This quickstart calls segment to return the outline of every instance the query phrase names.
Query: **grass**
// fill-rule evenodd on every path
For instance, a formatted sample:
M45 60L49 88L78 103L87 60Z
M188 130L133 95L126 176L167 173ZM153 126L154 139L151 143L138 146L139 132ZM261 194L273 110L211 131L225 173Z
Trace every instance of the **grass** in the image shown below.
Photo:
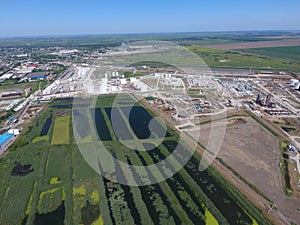
M92 169L88 165L77 148L74 144L63 145L51 144L61 130L70 127L70 115L55 118L53 129L49 130L52 135L51 142L43 141L31 142L10 151L0 161L0 187L0 199L7 199L0 203L0 216L2 224L20 224L26 214L28 218L28 224L33 224L35 212L42 212L46 213L57 208L63 199L66 207L65 216L65 224L82 224L82 208L85 207L87 201L99 205L100 215L96 217L92 224L99 225L112 223L113 218L120 223L133 222L130 203L134 205L143 224L154 224L150 213L157 210L160 222L172 223L177 216L182 223L192 224L179 198L187 200L186 204L188 208L197 210L205 216L207 224L217 224L216 220L222 224L226 224L224 217L205 195L201 189L185 170L180 171L178 177L182 177L182 181L178 181L181 187L181 196L177 197L176 186L166 181L156 185L162 192L146 191L151 187L144 187L148 189L142 194L142 187L127 187L127 194L125 195L126 186L114 185L111 181L107 182ZM134 151L127 149L116 141L104 142L112 147L111 151L115 152L118 159L125 162L129 158L134 165L142 165L141 160ZM35 139L42 128L51 108L49 108L33 123L32 128L21 134L28 139ZM24 177L11 177L10 172L16 161L22 164L32 164L33 172ZM242 206L243 210L248 208L255 219L259 218L258 222L264 221L261 215L256 212L254 206L249 203L248 207ZM146 152L141 154L146 163L151 164L155 158ZM104 96L104 99L98 99L103 108L110 104L111 96ZM151 202L146 203L143 198L145 194L153 196ZM73 143L72 129L68 135L69 143ZM168 138L176 141L176 134L169 130L173 136ZM240 193L226 183L223 188L234 189L236 193ZM167 156L166 148L158 147ZM209 212L204 211L201 203L205 203L205 206ZM170 210L175 212L175 217L170 215ZM188 193L185 189L191 189L192 194ZM221 176L216 172L213 176ZM237 202L244 202L242 198ZM107 192L107 187L112 189ZM142 179L149 179L147 176ZM149 203L151 208L147 208Z
M292 61L296 61L300 62L300 56L299 54L300 50L300 46L290 46L288 47L279 47L261 48L245 49L241 49L242 52L245 52L253 54L265 56L273 58L278 58L287 60Z
M300 72L300 63L294 62L290 62L286 60L279 59L262 56L255 55L247 53L244 53L236 51L226 51L206 48L202 47L191 46L187 48L192 51L201 57L209 67L214 68L227 68L246 69L269 70L274 70ZM226 62L222 62L222 60L227 60Z
M86 187L85 189L84 185L82 185L78 187L73 187L73 194L76 195L85 195L86 193Z
M33 199L33 195L36 188L36 181L34 184L34 187L31 195L30 196L29 201L27 206L26 215L28 215L29 214L31 210L31 206Z
M281 169L283 176L283 186L284 192L287 196L291 196L293 194L293 190L291 189L290 180L288 165L288 161L286 160L282 157L281 160ZM288 151L288 143L284 141L283 140L280 144L281 153Z
M186 45L204 46L211 45L218 45L227 44L240 43L243 41L238 41L230 39L221 39L223 38L217 39L213 38L209 39L209 38L205 40L189 41L181 41L181 44Z
M57 177L53 177L51 178L49 183L52 184L60 184L61 182L61 180Z
M102 215L100 215L98 219L91 224L93 225L103 225L104 223Z
M53 193L57 191L58 190L59 190L58 186L57 188L50 189L46 191L42 192L41 191L40 198L41 198L45 195Z
M136 73L135 73L131 71L127 71L123 72L124 77L126 78L135 77L139 77L143 75Z
M35 137L32 139L32 143L36 143L42 141L49 141L49 136L47 135L43 136L39 136Z
M79 143L89 143L93 141L93 139L92 135L90 135L80 140Z
M96 203L100 202L99 201L99 193L95 190L94 190L91 195L92 202L93 201Z
M98 98L96 102L96 108L101 107L105 108L112 107L113 103L116 98L117 95L105 95L101 96L101 98Z
M219 224L215 217L214 217L210 211L206 208L205 207L205 212L206 224L211 225L217 225Z
M21 89L32 88L34 90L38 90L39 84L39 82L26 82L18 83L18 82L16 83L12 81L11 82L7 81L8 82L1 82L0 85L0 90L12 90Z
M41 192L39 201L38 206L38 212L41 213L45 213L54 211L61 203L62 199L62 188L60 187L56 187L43 192Z
M69 144L70 140L69 135L70 115L65 115L67 116L57 117L55 119L53 130L51 143L52 145L59 144Z
M146 66L152 68L173 68L175 67L168 64L160 62L148 61L141 61L143 62L138 62L130 65L130 66L141 67ZM125 76L126 78L126 75Z

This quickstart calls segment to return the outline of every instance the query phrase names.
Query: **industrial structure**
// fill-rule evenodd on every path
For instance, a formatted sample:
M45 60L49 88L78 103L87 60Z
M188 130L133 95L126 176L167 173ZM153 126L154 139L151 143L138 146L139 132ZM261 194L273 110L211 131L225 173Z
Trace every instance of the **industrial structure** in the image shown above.
M0 135L0 149L11 140L14 135L10 133L7 133Z
M259 93L256 100L256 104L261 104L262 100L262 94L260 91Z
M270 107L272 103L271 100L272 102L272 95L268 94L270 95L267 95L265 102L265 106L268 107Z
M31 73L28 75L28 79L29 81L36 80L43 80L51 73L47 72L33 72L35 73Z

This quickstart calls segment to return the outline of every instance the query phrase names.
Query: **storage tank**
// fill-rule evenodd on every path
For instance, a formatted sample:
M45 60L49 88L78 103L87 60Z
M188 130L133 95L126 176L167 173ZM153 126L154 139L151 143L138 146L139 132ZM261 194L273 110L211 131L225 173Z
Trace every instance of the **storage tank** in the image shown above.
M295 79L291 79L290 81L290 85L292 86L296 85L294 84L300 81L299 80Z
M300 82L299 81L294 84L294 88L295 90L299 90L300 86Z

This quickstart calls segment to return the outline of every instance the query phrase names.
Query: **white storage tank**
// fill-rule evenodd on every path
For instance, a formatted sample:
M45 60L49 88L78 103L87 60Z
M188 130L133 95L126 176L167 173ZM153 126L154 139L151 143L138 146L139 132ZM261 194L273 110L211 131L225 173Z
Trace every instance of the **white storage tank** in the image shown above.
M294 84L300 81L299 80L295 79L291 79L290 81L290 85L292 86L296 85Z
M299 81L294 84L294 88L295 90L299 90L300 86L300 82Z

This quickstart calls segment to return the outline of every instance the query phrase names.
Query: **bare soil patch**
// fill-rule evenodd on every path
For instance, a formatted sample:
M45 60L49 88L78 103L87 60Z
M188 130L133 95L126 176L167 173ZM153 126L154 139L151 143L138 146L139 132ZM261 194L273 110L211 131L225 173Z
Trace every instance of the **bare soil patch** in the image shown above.
M300 221L300 212L296 210L300 205L300 198L288 197L283 193L282 178L280 167L280 161L281 155L277 138L267 131L250 117L244 117L217 121L213 123L221 125L226 122L226 131L222 146L217 157L221 158L224 162L236 171L249 182L251 183L261 191L276 204L277 208L288 218L293 221ZM211 128L211 123L201 125L201 130L200 141L205 147L208 141Z

